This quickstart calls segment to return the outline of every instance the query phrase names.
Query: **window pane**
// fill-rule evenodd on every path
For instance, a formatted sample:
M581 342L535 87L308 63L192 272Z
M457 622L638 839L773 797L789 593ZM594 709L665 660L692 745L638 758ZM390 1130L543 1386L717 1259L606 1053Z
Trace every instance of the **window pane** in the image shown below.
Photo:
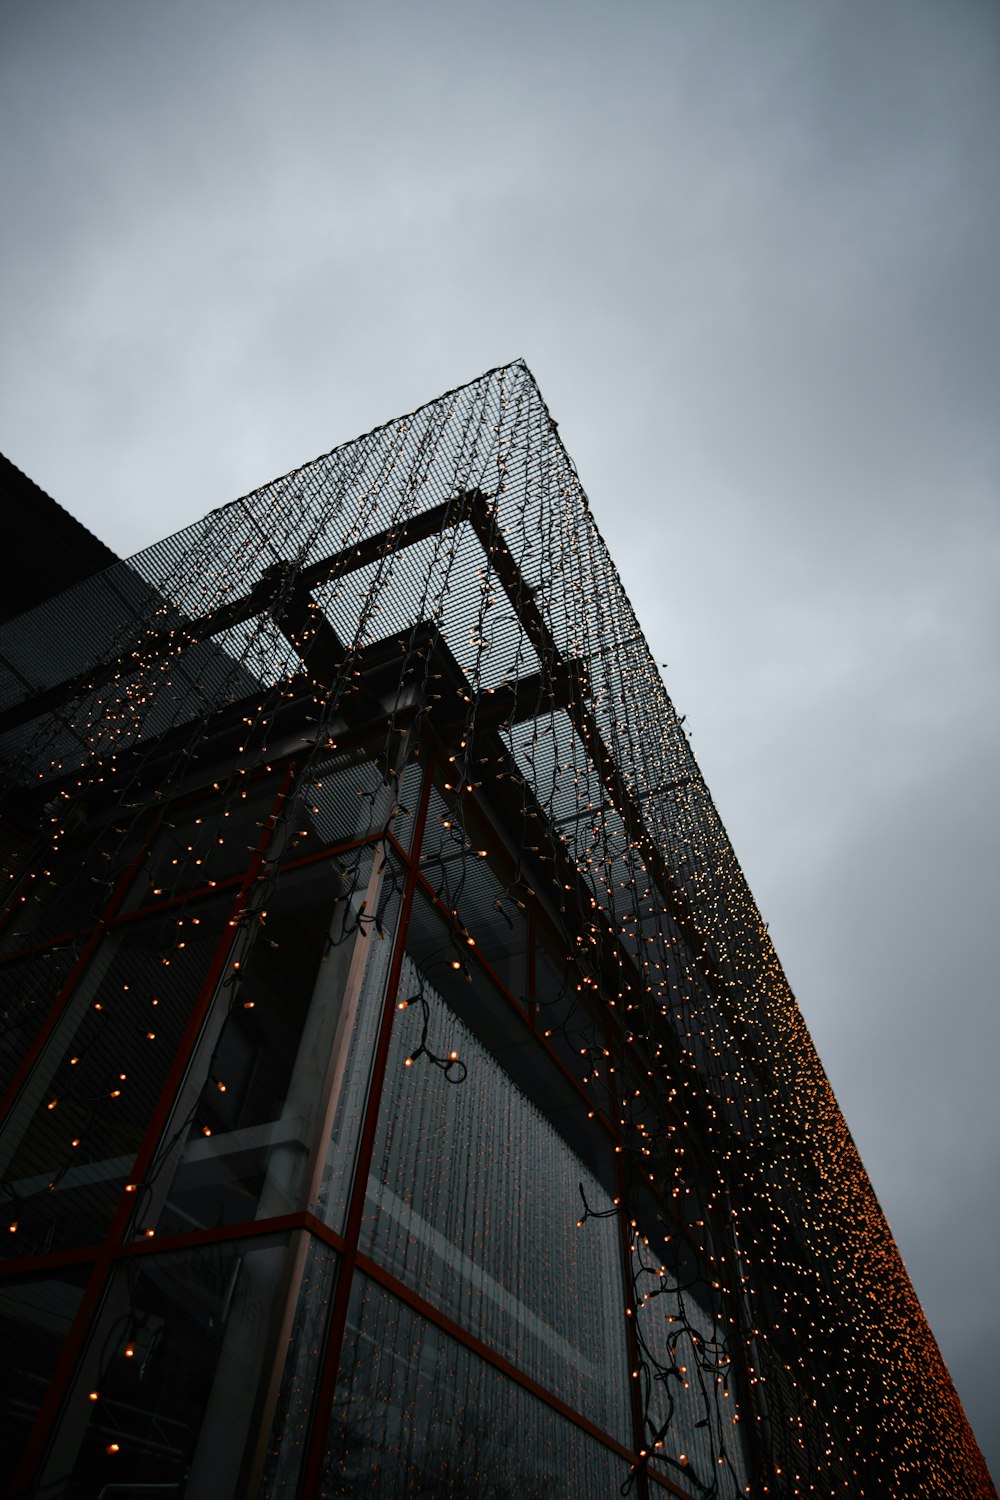
M0 966L0 1088L5 1089L12 1080L34 1040L64 982L68 977L85 941L82 937L72 944Z
M299 794L297 813L300 843L290 851L292 857L327 845L377 834L388 824L397 840L408 849L413 825L413 818L420 792L421 766L414 761L404 769L399 778L386 780L383 767L355 751L339 752L320 762Z
M321 1491L323 1500L357 1497L367 1500L396 1500L402 1496L432 1500L606 1500L617 1495L628 1474L627 1463L371 1282L360 1278L354 1289Z
M230 786L211 792L195 803L166 809L137 887L144 901L156 901L245 870L258 843L273 806L279 784L277 776L269 776L238 789Z
M358 918L375 856L366 848L280 877L271 891L251 949L242 964L239 981L221 1002L178 1106L184 1137L158 1167L157 1179L137 1230L155 1223L158 1232L182 1231L279 1215L300 1207L318 1119L321 1115L348 976L358 938ZM169 1143L177 1128L172 1126L165 1134Z
M0 1164L8 1206L19 1226L6 1251L24 1255L100 1240L118 1202L228 915L229 904L214 904L186 917L178 914L119 930L102 941L0 1136Z
M544 1114L517 1086L517 1073L548 1064L537 1042L524 1031L520 1047L504 1047L502 1064L406 960L399 993L407 1008L397 1013L363 1231L363 1246L374 1258L528 1374L622 1441L629 1432L623 1286L616 1217L591 1217L581 1225L582 1191L595 1215L613 1209L605 1189ZM485 1010L488 1000L479 980L471 988ZM445 1070L452 1051L460 1061Z
M117 1270L73 1390L55 1432L40 1488L78 1500L93 1500L146 1484L191 1500L213 1500L243 1494L255 1460L262 1402L273 1362L274 1314L284 1290L288 1251L286 1240L274 1237L134 1260Z
M74 931L98 919L128 868L140 835L133 827L112 827L96 842L92 834L85 844L71 842L57 853L48 850L21 881L10 899L10 920L0 939L0 952L7 953Z
M490 837L467 802L452 808L435 788L430 797L427 822L421 855L421 872L444 904L474 934L477 948L509 991L519 1000L526 995L528 976L528 925L523 889L517 885L512 892L498 877L483 850ZM476 856L468 858L469 851L476 851Z
M339 1261L334 1251L310 1236L281 1378L280 1388L272 1422L260 1495L262 1500L295 1500L299 1478L305 1455L316 1382L324 1349L326 1331Z
M15 1471L23 1447L43 1399L60 1350L74 1320L90 1267L65 1269L43 1277L19 1278L0 1282L0 1345L4 1352L0 1364L0 1486L4 1489Z

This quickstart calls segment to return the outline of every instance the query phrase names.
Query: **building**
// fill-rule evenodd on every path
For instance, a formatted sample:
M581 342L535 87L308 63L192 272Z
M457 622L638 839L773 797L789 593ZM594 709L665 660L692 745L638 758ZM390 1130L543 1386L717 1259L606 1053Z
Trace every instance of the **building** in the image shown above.
M4 1015L0 1175L7 1228L0 1282L7 1387L2 1461L13 1496L505 1497L990 1496L990 1479L749 891L550 415L524 364L499 369L213 513L185 531L35 603L0 630L3 828L11 879L0 938Z

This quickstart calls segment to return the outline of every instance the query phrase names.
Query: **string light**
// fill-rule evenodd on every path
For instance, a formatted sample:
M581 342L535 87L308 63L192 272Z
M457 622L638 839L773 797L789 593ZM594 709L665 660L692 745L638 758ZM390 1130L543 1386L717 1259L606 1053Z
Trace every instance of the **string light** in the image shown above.
M22 883L12 885L10 942L50 944L32 963L63 962L45 911L56 893L87 941L122 881L147 931L145 952L95 987L43 1090L52 1189L44 1203L9 1201L9 1231L39 1247L75 1228L59 1188L75 1163L110 1158L114 1131L165 1078L214 923L208 913L257 848L255 789L270 795L288 730L283 708L296 704L301 766L270 852L230 927L235 947L220 990L223 1017L200 1098L159 1146L149 1180L189 1133L207 1139L240 1095L239 1073L217 1057L256 1003L240 993L253 944L269 942L281 862L330 845L339 769L321 779L353 719L380 723L379 784L356 797L360 838L403 829L396 764L402 723L430 721L450 755L419 858L449 941L438 984L487 984L486 908L521 947L552 956L552 969L521 1002L550 1058L574 1063L581 1130L613 1158L619 1174L606 1208L567 1211L581 1241L617 1226L627 1247L624 1323L631 1329L627 1373L642 1412L634 1448L642 1462L709 1498L750 1493L752 1473L776 1475L797 1494L864 1490L893 1498L975 1494L982 1461L746 882L551 418L525 366L516 363L215 513L176 544L145 554L146 596L58 711L31 722L10 766L11 797L37 784L45 803ZM475 1084L464 1043L450 1047L426 967L396 1003L409 1088ZM366 708L365 649L398 640L398 681ZM20 1047L52 998L16 997L3 1038ZM305 591L311 613L292 623L306 570L327 557L348 558L381 536L361 567L346 561ZM462 505L411 549L399 542L401 530L447 495ZM384 914L357 903L339 941L384 937ZM197 624L258 590L256 606L212 635ZM205 748L232 705L238 748L211 758ZM135 749L170 734L172 749L156 776ZM445 671L418 631L432 621L457 669ZM320 664L323 624L337 632L341 653ZM136 1218L148 1215L148 1197L129 1181ZM95 843L85 836L92 807L105 810ZM524 936L529 915L546 938Z

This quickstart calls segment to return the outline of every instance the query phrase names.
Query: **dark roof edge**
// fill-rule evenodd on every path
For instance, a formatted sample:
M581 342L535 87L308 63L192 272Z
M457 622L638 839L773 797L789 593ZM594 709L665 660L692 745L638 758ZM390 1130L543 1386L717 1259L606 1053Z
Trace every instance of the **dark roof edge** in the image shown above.
M0 592L0 619L8 619L121 560L116 553L7 458L0 453L0 504L7 565L3 588Z

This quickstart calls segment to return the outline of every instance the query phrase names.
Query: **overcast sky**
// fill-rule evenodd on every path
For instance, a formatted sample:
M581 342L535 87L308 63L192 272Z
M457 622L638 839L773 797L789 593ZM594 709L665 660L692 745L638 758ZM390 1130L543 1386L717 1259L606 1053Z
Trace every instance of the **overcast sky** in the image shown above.
M232 3L228 0L3 0L0 4L0 449L110 545L126 555L256 485L498 363L523 355L551 406L700 760L987 1458L1000 1474L1000 1402L993 1366L1000 1335L997 927L1000 553L1000 5L972 0L562 0Z

